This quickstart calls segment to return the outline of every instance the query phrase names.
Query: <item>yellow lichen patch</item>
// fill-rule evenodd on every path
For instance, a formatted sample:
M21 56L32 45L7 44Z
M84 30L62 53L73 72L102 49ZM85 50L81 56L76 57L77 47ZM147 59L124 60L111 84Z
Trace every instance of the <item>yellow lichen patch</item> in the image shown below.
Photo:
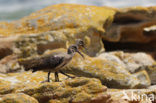
M31 15L28 16L23 18L20 20L8 23L6 22L1 22L0 25L0 34L3 35L7 36L10 35L25 34L40 33L49 31L54 30L62 29L67 28L75 28L85 26L89 28L90 27L97 28L97 30L104 31L103 25L105 22L107 18L112 18L115 12L114 10L106 7L87 6L83 5L69 4L60 4L56 5L50 6L31 14ZM75 14L76 11L76 16Z
M155 79L156 75L156 65L154 64L155 65L145 67L144 69L146 70L151 80L152 85L153 84L156 84L156 77Z
M19 94L12 93L14 94L8 94L1 96L0 97L0 103L38 103L38 101L34 98L22 93L17 93Z
M106 94L107 97L106 91L106 87L101 85L101 82L98 80L93 78L93 79L86 78L82 77L78 77L73 79L68 79L64 81L60 82L46 83L37 85L34 87L30 87L22 89L19 89L18 92L21 92L30 95L35 98L40 102L47 102L49 101L51 103L56 102L56 103L60 101L61 103L68 102L72 101L77 103L78 102L82 102L91 101L92 98L94 97L94 98L101 94ZM88 85L93 85L93 87L92 87ZM89 81L85 83L84 82L84 81ZM98 86L95 86L96 85Z
M107 58L94 57L90 57L84 54L83 54L85 58L83 58L77 53L76 53L71 62L64 68L62 68L63 71L67 73L69 73L78 76L83 76L92 78L96 78L100 79L102 83L113 88L137 88L142 85L139 80L126 70L122 65L117 62L109 60L105 59ZM40 57L44 56L51 55L59 53L65 53L68 51L64 49L55 49L57 50L48 51L43 55ZM20 59L21 64L27 65L31 61L28 61L32 59L32 57L28 58L25 59L21 60ZM85 83L88 81L80 81L80 83ZM76 84L73 85L80 85L79 82Z
M85 55L85 59L84 59L80 56L77 54L76 54L68 66L68 67L63 70L69 73L73 73L72 74L80 76L93 77L100 79L103 84L107 84L107 86L112 86L110 87L116 86L113 88L118 88L118 86L124 88L137 88L138 85L141 85L138 80L127 71L120 65L114 62L103 59L96 57L92 58L84 54Z
M141 71L140 71L134 74L135 78L136 76L142 85L143 83L143 87L144 85L145 87L151 85L151 81L147 72L145 71L147 70L143 70Z
M17 89L29 87L35 87L35 86L40 84L41 82L46 80L47 78L47 73L43 72L37 72L33 73L29 72L22 72L20 73L9 73L2 76L2 78L0 75L0 94L3 94L15 92ZM60 81L62 81L66 79L66 77L62 75L59 75L60 79ZM54 79L54 75L51 74L51 81L54 81L55 77Z

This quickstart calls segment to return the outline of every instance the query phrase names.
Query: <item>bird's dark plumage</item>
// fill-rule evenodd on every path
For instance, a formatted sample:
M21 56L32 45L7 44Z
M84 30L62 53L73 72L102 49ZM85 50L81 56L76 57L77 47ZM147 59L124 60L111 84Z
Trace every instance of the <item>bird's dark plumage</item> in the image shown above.
M44 67L45 70L50 68L51 69L55 68L56 67L60 64L62 63L64 58L60 56L50 55L48 55L44 57L39 57L31 59L26 60L22 63L21 61L21 63L24 67L26 71L31 70L32 70L32 72L38 71L39 70L43 70Z
M32 70L32 72L38 71L42 70L40 71L48 71L48 80L46 81L50 82L50 73L53 72L55 73L55 81L59 81L58 73L60 72L61 73L69 77L72 77L62 72L61 68L62 68L71 61L72 58L76 52L79 53L84 59L84 57L78 49L78 45L72 45L70 46L69 47L66 53L54 53L44 56L37 57L24 60L25 61L19 61L20 64L23 65L26 71L31 70Z

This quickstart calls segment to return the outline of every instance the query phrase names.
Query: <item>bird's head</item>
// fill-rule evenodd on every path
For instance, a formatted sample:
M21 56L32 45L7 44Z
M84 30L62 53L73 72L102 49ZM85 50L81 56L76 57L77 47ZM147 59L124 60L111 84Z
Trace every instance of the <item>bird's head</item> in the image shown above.
M81 39L77 39L76 41L76 45L79 47L85 47L84 41Z
M78 48L82 49L80 48L85 48L85 50L87 50L85 46L85 44L83 40L81 39L77 39L76 42L76 46L77 44Z
M76 52L79 53L84 59L84 56L78 49L77 45L72 45L70 46L69 46L68 50L68 54L75 54Z

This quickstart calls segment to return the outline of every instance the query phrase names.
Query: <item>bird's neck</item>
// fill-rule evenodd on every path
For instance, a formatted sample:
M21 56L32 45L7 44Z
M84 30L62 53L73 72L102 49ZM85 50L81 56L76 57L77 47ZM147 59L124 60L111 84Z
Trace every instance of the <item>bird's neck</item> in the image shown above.
M68 49L67 54L72 56L76 53L74 53L69 50Z
M69 50L68 49L67 54L71 54L73 53Z

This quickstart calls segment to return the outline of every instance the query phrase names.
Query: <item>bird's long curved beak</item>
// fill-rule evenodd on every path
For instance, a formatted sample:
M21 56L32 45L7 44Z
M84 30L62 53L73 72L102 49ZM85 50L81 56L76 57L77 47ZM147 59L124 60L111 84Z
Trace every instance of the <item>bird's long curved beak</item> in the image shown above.
M84 45L83 47L87 52L87 49Z
M78 50L77 51L84 59L84 55Z
M81 46L85 49L86 53L88 53L88 51L86 47L85 46Z

